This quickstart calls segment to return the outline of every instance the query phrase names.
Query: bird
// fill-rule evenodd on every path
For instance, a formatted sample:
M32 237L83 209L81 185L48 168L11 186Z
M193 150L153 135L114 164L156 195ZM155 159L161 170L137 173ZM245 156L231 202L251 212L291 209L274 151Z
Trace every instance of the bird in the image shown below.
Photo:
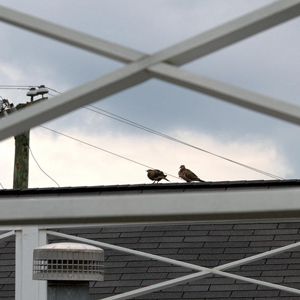
M153 183L157 182L157 184L160 180L165 179L166 181L170 181L166 178L168 176L166 175L161 171L157 169L149 169L147 170L146 170L148 174L147 175L150 180L153 180Z
M184 164L183 166L182 164L178 173L179 177L186 181L186 182L190 182L195 181L206 182L202 180L195 174L190 170L185 168Z

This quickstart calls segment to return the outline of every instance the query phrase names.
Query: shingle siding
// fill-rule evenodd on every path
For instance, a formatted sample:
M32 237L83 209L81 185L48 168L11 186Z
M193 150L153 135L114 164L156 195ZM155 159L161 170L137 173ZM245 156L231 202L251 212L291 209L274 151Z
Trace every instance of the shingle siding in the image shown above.
M184 261L207 267L211 267L237 260L259 253L270 250L277 242L275 238L285 238L281 242L285 245L295 242L298 230L296 225L290 226L286 224L279 229L279 223L266 223L250 224L202 224L184 225L123 227L99 228L98 239L95 235L93 239L128 247L159 255ZM125 254L117 251L105 250L106 260L106 274L104 282L97 282L91 290L91 294L97 299L107 296L107 289L100 288L109 287L114 288L110 295L115 294L186 275L191 274L191 270L140 257ZM235 299L243 300L248 299L254 300L269 299L292 299L293 294L280 294L280 291L254 285L224 277L210 277L201 279L182 285L136 298L137 299ZM300 273L300 263L298 259L300 252L295 251L282 254L234 268L227 271L240 275L284 285L299 288L298 280ZM252 248L250 244L255 241L261 243L265 247ZM81 232L78 236L85 237L90 235L87 228L87 232ZM110 238L110 234L114 234L114 238Z
M139 250L207 267L211 267L237 260L281 246L290 244L300 240L298 235L300 223L273 223L247 224L205 224L157 226L136 226L68 229L64 228L58 231L69 234ZM105 282L91 282L91 299L98 299L189 274L191 274L191 270L157 261L131 255L113 250L105 249ZM216 299L256 300L269 299L300 299L293 294L254 285L228 278L215 276L201 279L182 285L136 298L137 299L205 299L209 300ZM300 288L299 278L300 274L300 251L295 250L228 270L228 272L295 288ZM15 244L13 240L0 243L0 299L10 300L14 298L14 284ZM52 238L51 242L64 240Z

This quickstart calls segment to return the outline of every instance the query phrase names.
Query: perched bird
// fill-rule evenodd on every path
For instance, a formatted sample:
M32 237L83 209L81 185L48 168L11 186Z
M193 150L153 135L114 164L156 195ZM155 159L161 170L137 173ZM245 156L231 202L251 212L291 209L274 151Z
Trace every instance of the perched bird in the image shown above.
M150 180L153 180L153 183L157 182L157 184L160 180L165 179L166 181L170 181L167 179L166 180L167 175L166 175L161 171L157 169L149 169L147 170L146 170L148 174L147 175Z
M198 178L198 176L188 169L186 169L184 165L181 165L178 173L179 177L186 181L186 182L190 182L195 181L206 182Z

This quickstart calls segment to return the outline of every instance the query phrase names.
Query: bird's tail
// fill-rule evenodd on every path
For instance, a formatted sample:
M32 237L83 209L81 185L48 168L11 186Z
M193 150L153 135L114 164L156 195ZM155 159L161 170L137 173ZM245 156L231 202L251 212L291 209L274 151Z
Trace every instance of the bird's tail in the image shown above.
M166 177L168 176L164 174L163 175L163 179L164 179L169 182L170 182Z

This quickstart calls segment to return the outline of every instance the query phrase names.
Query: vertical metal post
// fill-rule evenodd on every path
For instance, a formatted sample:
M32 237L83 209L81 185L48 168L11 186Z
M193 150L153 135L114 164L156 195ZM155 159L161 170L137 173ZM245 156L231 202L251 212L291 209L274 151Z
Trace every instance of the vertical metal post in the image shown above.
M27 131L23 133L16 136L15 137L15 152L14 171L13 188L20 188L25 189L23 188L28 188L29 158L29 139L30 133L31 132Z
M32 272L33 258L32 254L34 249L39 246L47 244L47 239L46 232L43 230L39 231L38 226L25 226L20 230L16 230L16 264L15 293L15 300L47 300L47 286L46 282L39 282L32 280Z

